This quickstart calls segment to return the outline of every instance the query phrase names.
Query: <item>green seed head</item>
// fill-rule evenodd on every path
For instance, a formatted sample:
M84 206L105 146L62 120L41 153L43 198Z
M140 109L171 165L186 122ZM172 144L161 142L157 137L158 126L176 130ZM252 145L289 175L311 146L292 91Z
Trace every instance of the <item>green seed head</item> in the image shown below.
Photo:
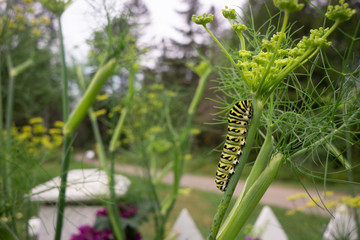
M331 6L333 5L328 6L328 10L326 14L325 15L328 19L341 22L348 21L356 12L356 10L349 8L348 4L343 2L345 1L344 0L340 0L339 3L341 5Z
M235 9L230 9L226 6L225 5L225 9L222 9L222 13L224 17L230 20L236 19L237 16L236 15Z
M210 14L206 16L205 12L202 16L198 16L194 15L192 17L192 21L196 24L202 25L204 26L208 23L212 21L214 16L211 14Z
M283 11L292 12L301 10L304 6L304 4L298 4L298 0L273 0L275 6L279 9Z

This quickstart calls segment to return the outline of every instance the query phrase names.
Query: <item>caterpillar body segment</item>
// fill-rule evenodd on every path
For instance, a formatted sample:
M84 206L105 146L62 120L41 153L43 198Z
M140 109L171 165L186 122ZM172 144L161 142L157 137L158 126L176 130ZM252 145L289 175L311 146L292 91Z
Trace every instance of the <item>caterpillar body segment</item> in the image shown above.
M240 161L238 160L242 153L242 149L246 144L246 136L248 129L249 121L252 115L252 105L250 100L246 100L237 102L231 109L229 113L228 119L228 123L227 134L225 142L218 166L216 174L215 182L218 189L225 192L229 179L234 172L235 165Z

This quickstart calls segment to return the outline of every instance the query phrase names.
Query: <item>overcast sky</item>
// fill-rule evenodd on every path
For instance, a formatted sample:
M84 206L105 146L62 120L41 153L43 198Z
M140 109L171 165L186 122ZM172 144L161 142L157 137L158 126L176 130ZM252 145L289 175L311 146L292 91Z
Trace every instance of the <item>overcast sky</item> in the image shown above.
M114 15L120 12L121 4L125 1L115 0L74 0L62 16L62 20L64 36L64 41L67 54L73 56L78 60L85 59L89 49L85 41L89 38L94 30L102 28L105 22L105 15L102 7L102 2L105 1L112 8L109 8L110 13ZM176 14L175 9L184 10L186 7L181 0L143 0L147 7L150 13L150 25L145 33L145 40L149 40L154 42L159 41L163 38L176 36L173 26L181 26L182 18ZM221 11L225 6L236 8L245 0L200 0L202 5L199 14L207 12L211 5L215 6L215 11L213 14L220 19L222 18Z

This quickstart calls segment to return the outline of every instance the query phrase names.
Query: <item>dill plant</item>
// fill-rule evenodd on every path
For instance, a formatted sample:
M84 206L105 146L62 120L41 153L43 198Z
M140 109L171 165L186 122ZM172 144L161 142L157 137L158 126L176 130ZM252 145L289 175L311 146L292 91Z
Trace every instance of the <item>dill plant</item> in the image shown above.
M152 216L154 224L155 239L166 239L168 219L173 209L179 195L188 192L180 187L180 181L184 171L186 164L191 158L191 147L193 131L193 118L201 99L206 85L213 70L209 63L204 61L197 65L190 64L188 65L199 77L199 81L196 89L189 106L184 106L176 90L165 89L163 84L154 83L148 86L143 86L141 90L135 95L127 123L126 140L129 149L136 153L136 157L140 160L140 164L144 170L144 191L149 199L153 204L152 208L153 212ZM170 192L164 197L159 194L161 188L160 183L167 173L172 173L173 181Z
M359 109L356 103L360 93L355 87L359 78L355 59L351 59L354 44L357 40L358 26L354 31L353 37L349 36L350 46L345 57L338 54L344 65L343 69L338 71L331 67L323 49L332 45L328 38L342 22L349 20L356 13L344 1L340 0L339 5L329 6L325 14L324 26L310 30L310 34L297 41L291 39L292 31L289 21L289 15L302 9L304 5L299 3L295 0L273 0L274 4L280 11L281 20L275 33L270 26L265 35L261 35L250 25L238 22L239 17L234 9L225 8L222 12L223 16L228 20L239 39L240 45L236 55L229 52L207 27L214 17L212 14L199 16L193 15L193 21L197 24L202 25L227 56L232 64L233 68L225 72L220 82L219 90L223 91L226 96L234 101L251 98L254 111L247 136L247 142L235 170L235 174L231 177L215 216L208 239L235 239L247 219L275 177L279 168L285 163L297 172L301 172L324 181L324 187L328 179L331 156L341 162L346 170L351 172L352 166L335 144L339 142L346 143L349 149L357 140L349 130L358 124ZM264 141L241 194L221 227L222 222L230 200L255 140L257 132ZM323 167L323 171L315 172L304 168L303 164L310 161L315 161ZM325 76L318 82L313 75L316 68L323 68ZM224 100L224 114L232 107L233 103L229 103ZM326 152L325 160L318 155L320 150ZM332 79L332 72L337 73L336 79ZM296 96L288 94L293 91Z

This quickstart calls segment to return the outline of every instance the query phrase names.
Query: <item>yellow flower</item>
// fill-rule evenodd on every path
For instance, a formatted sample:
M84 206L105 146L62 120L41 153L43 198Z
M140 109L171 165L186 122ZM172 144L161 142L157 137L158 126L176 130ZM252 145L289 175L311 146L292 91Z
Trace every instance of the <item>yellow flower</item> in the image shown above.
M33 28L32 30L32 34L37 37L40 37L41 36L41 32L40 29L36 28Z
M18 140L21 142L27 139L30 139L32 136L31 132L25 132L21 133L18 137Z
M201 130L197 128L193 128L190 130L190 134L195 135L199 134L201 131Z
M152 126L149 130L150 133L158 133L163 132L164 128L163 130L160 126Z
M49 20L51 19L45 16L41 16L40 18L41 22L45 24L45 25L49 25L51 21Z
M35 18L31 20L31 24L36 25L38 24L38 19Z
M164 89L164 85L162 84L155 83L151 85L150 88L151 89L156 90L160 90Z
M111 110L112 112L116 112L121 110L122 109L121 105L118 105L114 106Z
M48 135L44 135L43 137L42 135L41 141L42 145L47 148L53 148L53 145L50 141L50 137Z
M62 128L64 125L65 124L61 121L55 121L54 124L55 128L56 127Z
M309 196L305 193L297 193L297 194L289 196L286 198L288 201L296 201L294 200L302 198L306 198Z
M192 155L191 154L187 154L184 156L184 160L187 161L192 159Z
M23 8L19 5L16 5L12 7L15 12L23 12Z
M97 95L96 98L97 101L103 101L109 98L109 95L107 94L103 94L101 95Z
M60 146L62 144L63 140L63 136L59 135L52 135L53 142L55 146Z
M317 197L314 197L313 199L308 202L307 202L305 206L308 207L313 207L317 205L320 201L321 200Z
M50 128L49 130L49 134L62 134L62 129L56 128Z
M360 195L358 195L354 197L349 196L345 196L340 199L340 201L344 203L346 205L350 207L351 207L355 208L360 207Z
M16 16L15 15L17 21L24 22L26 19L22 13L17 13Z
M104 107L103 109L98 110L94 112L95 116L97 117L103 115L105 115L107 111Z
M43 125L37 124L35 125L34 126L34 130L33 128L34 133L42 133L46 132L46 129Z
M28 7L26 10L26 12L31 13L35 13L35 9L32 7Z
M296 214L298 212L303 212L304 209L300 207L297 207L297 208L290 210L287 211L286 210L285 215L290 216Z
M29 125L24 125L26 126L22 126L22 131L25 132L31 132L32 131L32 127Z
M326 191L324 195L328 197L330 197L334 195L334 192L332 191Z
M31 124L43 123L43 118L39 117L34 117L36 118L31 118L29 121L30 125Z
M326 208L328 208L328 209L336 207L337 203L336 201L329 201L325 203Z
M289 210L285 212L286 217L287 216L290 216L295 215L296 211L296 209L291 209L293 210Z
M165 94L169 97L176 97L177 95L177 93L176 92L167 90L166 92L165 90Z
M41 142L41 138L39 137L33 137L32 140L33 143L40 143Z
M156 94L152 92L149 92L147 95L147 96L149 99L153 99L156 98Z
M21 212L17 212L16 214L16 218L19 219L20 219L24 216L23 215Z
M151 102L153 105L160 108L164 106L162 105L164 105L162 101L156 100L155 100Z

